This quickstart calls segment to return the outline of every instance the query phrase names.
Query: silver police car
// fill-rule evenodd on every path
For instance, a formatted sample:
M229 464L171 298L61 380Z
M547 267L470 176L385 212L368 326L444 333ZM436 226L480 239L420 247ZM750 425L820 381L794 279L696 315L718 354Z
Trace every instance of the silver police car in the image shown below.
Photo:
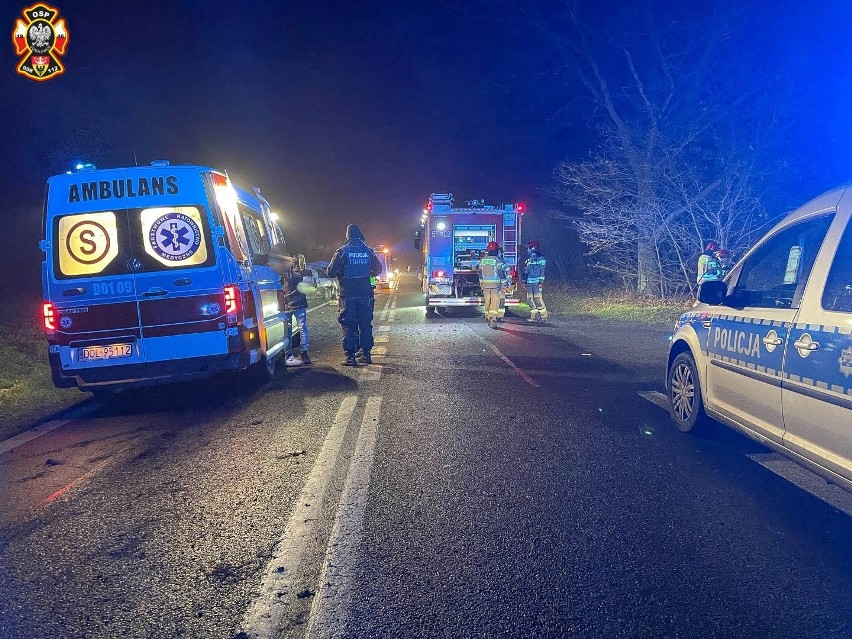
M830 481L852 491L852 186L829 191L792 213L765 235L732 270L725 281L704 282L699 289L699 303L677 321L668 357L667 386L672 418L682 431L690 431L711 417L812 469Z

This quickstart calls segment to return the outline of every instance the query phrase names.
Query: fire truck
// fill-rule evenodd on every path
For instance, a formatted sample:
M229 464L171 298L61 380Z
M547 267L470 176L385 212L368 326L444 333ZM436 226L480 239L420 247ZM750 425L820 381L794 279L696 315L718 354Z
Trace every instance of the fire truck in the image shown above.
M479 262L486 253L487 243L495 240L503 250L503 257L509 269L511 282L506 298L506 306L518 305L519 300L515 295L518 276L518 251L521 235L521 224L525 206L521 203L495 205L486 205L483 200L471 200L456 208L452 193L432 193L425 207L421 219L421 229L415 234L415 247L423 252L422 293L424 293L427 315L434 314L437 307L472 307L485 305L479 279Z

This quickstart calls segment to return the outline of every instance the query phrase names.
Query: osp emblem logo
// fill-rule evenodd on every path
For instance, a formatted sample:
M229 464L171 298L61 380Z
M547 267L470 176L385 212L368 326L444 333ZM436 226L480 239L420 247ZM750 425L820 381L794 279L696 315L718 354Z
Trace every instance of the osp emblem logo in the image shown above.
M68 43L68 29L64 18L59 19L59 11L45 4L39 3L22 10L22 17L17 19L12 34L12 38L16 55L22 56L16 69L19 74L37 81L45 81L63 73L65 69L59 58L65 54Z

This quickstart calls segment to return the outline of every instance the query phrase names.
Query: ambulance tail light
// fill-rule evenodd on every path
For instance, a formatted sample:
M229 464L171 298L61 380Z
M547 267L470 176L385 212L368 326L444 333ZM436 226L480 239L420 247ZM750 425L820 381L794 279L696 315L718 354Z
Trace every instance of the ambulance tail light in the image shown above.
M229 285L224 287L224 291L225 307L228 324L232 326L238 324L241 304L241 293L239 287L236 285Z
M433 272L433 277L440 278L442 278L446 276L446 275L445 271L439 270Z
M52 336L56 329L55 316L55 309L53 304L49 302L44 302L42 306L43 318L43 325L46 333L50 336Z

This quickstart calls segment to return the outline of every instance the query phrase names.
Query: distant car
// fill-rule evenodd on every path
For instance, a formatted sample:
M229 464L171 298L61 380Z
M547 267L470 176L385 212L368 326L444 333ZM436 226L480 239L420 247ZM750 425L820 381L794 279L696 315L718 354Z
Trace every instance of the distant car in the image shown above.
M822 195L786 217L752 248L724 280L701 283L698 295L699 303L677 321L668 359L667 386L672 417L681 431L690 431L710 416L789 457L848 490L852 490L852 188L841 188Z
M322 299L327 300L336 299L338 295L338 283L336 279L329 277L327 271L323 268L309 266L302 272L307 274L303 276L303 281L307 282L316 289L316 295Z

